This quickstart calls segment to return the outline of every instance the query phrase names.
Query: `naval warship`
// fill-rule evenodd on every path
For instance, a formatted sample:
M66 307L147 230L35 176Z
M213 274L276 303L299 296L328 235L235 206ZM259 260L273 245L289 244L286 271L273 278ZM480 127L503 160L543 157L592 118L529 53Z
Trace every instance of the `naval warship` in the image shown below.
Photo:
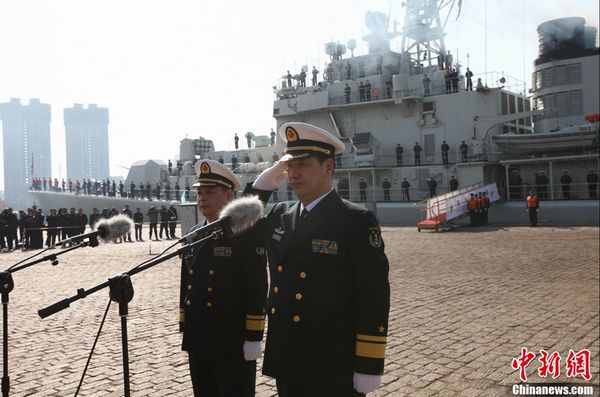
M293 121L309 123L331 132L346 144L346 150L337 160L333 183L342 196L365 205L376 213L382 224L411 225L429 219L435 227L466 215L466 198L471 192L487 191L498 205L495 221L524 223L523 200L529 190L536 189L539 175L546 175L544 204L546 221L554 223L598 224L598 199L590 196L586 176L592 170L598 173L599 158L598 143L600 116L598 87L599 51L596 42L597 29L586 25L584 18L563 18L545 22L538 26L539 53L534 65L531 88L525 93L525 83L496 71L474 76L462 63L453 61L444 39L443 11L453 8L454 0L408 0L403 3L405 14L403 26L390 25L388 16L379 12L367 12L364 20L370 33L361 38L367 43L368 53L355 55L356 41L325 43L325 50L329 60L323 73L314 73L305 66L299 75L282 77L274 91L273 113L277 126ZM282 153L284 145L272 129L271 134L242 136L241 141L247 140L248 148L226 151L216 150L210 140L185 138L180 143L180 167L168 172L166 163L159 160L138 161L131 166L125 182L126 190L132 182L172 187L179 184L182 194L170 199L194 202L194 189L186 196L183 191L194 182L193 164L201 159L219 160L235 170L242 182L252 181ZM58 205L57 193L33 192L39 207L47 208ZM572 177L570 197L562 197L560 178L565 171ZM110 207L122 205L129 198L111 198L110 204L102 203L103 198L91 197L99 202L85 206ZM294 198L289 188L284 182L273 200ZM161 201L133 200L132 205L145 208L156 205ZM401 51L393 51L390 44L395 40L401 40ZM459 180L459 189L451 191L450 179ZM409 183L409 201L402 184L405 180ZM436 181L435 197L430 193L431 181ZM383 188L384 181L389 182L388 189Z

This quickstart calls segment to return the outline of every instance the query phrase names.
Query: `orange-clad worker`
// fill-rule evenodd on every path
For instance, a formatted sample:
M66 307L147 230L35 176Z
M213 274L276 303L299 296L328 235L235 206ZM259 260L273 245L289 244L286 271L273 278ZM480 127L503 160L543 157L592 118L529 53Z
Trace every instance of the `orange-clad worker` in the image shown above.
M539 201L535 191L531 190L529 195L526 199L526 204L529 215L529 218L531 226L534 227L537 225L537 211L539 207Z
M474 194L472 193L471 192L471 196L467 203L467 207L470 218L470 224L471 226L475 226L476 215L477 209L477 201Z
M485 201L482 192L479 192L477 197L478 219L478 224L481 225L485 224L486 219Z
M487 197L487 192L483 192L484 208L484 224L488 224L488 213L490 206L490 200L488 196Z

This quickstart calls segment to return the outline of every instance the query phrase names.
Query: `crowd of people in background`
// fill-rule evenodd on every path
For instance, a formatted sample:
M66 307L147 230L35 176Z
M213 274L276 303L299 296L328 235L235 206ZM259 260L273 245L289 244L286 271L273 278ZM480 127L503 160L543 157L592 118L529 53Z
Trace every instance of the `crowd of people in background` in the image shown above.
M133 213L127 203L122 210L104 208L101 212L95 207L89 215L85 214L82 208L68 208L51 209L46 213L34 205L26 210L21 210L15 213L12 208L4 209L0 214L0 252L6 252L18 249L38 249L60 245L69 246L61 243L67 239L85 233L87 226L93 229L97 222L121 214L125 215L134 221L135 241L143 242L142 230L146 220L149 228L148 240L152 240L153 234L155 240L166 239L176 239L176 228L180 220L174 203L167 207L166 205L152 207L144 214L139 207ZM115 243L128 242L133 242L131 235L133 230ZM160 231L156 230L160 227Z
M39 191L51 191L55 192L112 197L146 199L152 201L153 199L160 200L181 200L181 193L185 193L186 199L189 199L190 185L185 186L183 191L177 181L172 187L168 181L164 183L157 183L153 186L148 182L140 182L139 186L132 181L129 186L125 186L121 180L118 184L115 180L105 179L100 180L84 179L82 184L78 179L74 182L70 179L61 179L59 183L58 178L47 178L33 178L31 189ZM175 171L169 166L169 174ZM177 159L177 167L180 167L181 162Z

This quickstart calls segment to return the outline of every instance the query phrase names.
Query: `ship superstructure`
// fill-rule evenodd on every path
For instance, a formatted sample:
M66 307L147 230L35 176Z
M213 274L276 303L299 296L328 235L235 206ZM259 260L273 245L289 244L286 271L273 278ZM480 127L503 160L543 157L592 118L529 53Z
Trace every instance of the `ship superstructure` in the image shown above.
M596 32L581 18L566 18L547 22L539 26L540 53L535 62L532 89L526 93L525 82L498 72L474 75L447 50L444 40L444 27L454 0L409 0L404 2L405 18L401 28L386 15L378 12L368 12L364 19L369 33L362 38L367 44L368 53L355 55L356 41L350 38L346 45L335 42L325 43L325 52L330 58L322 74L314 75L307 69L295 76L284 76L274 90L273 116L277 124L275 129L264 135L240 134L235 151L216 151L209 140L181 140L180 165L176 171L167 172L165 163L160 165L159 179L148 182L171 192L176 184L183 190L193 182L193 163L199 159L208 158L221 161L235 170L244 183L253 179L281 155L284 146L274 132L285 122L298 121L313 124L331 132L346 144L346 150L337 161L334 182L341 195L354 201L364 201L365 205L378 212L383 223L397 223L404 201L418 201L430 197L432 180L436 186L435 195L448 193L451 179L458 179L460 189L496 183L501 197L510 200L521 200L528 189L535 188L540 171L549 176L547 199L560 199L560 178L564 169L568 170L573 180L571 199L588 198L586 175L589 169L598 170L598 119L592 115L599 115L598 90L599 50L596 44ZM144 162L137 162L124 182L127 187L143 175ZM273 199L284 200L294 197L284 182ZM401 40L401 51L391 51L392 40ZM385 194L383 184L387 179L391 184L390 195ZM402 186L403 181L410 183L409 198ZM193 190L187 199L194 200Z

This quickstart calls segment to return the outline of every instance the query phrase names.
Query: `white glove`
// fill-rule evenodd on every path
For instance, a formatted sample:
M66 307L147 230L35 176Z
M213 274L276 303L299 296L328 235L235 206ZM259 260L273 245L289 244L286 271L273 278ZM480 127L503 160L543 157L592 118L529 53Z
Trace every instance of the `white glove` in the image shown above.
M247 361L254 361L260 358L262 350L261 341L244 341L243 347L244 355L244 359Z
M262 172L255 181L252 186L256 189L268 191L276 190L283 180L285 176L285 171L287 170L287 166L286 162L277 161L270 167Z
M354 388L357 392L361 393L366 394L375 390L380 387L381 383L381 375L371 375L354 372L353 380L354 382Z

